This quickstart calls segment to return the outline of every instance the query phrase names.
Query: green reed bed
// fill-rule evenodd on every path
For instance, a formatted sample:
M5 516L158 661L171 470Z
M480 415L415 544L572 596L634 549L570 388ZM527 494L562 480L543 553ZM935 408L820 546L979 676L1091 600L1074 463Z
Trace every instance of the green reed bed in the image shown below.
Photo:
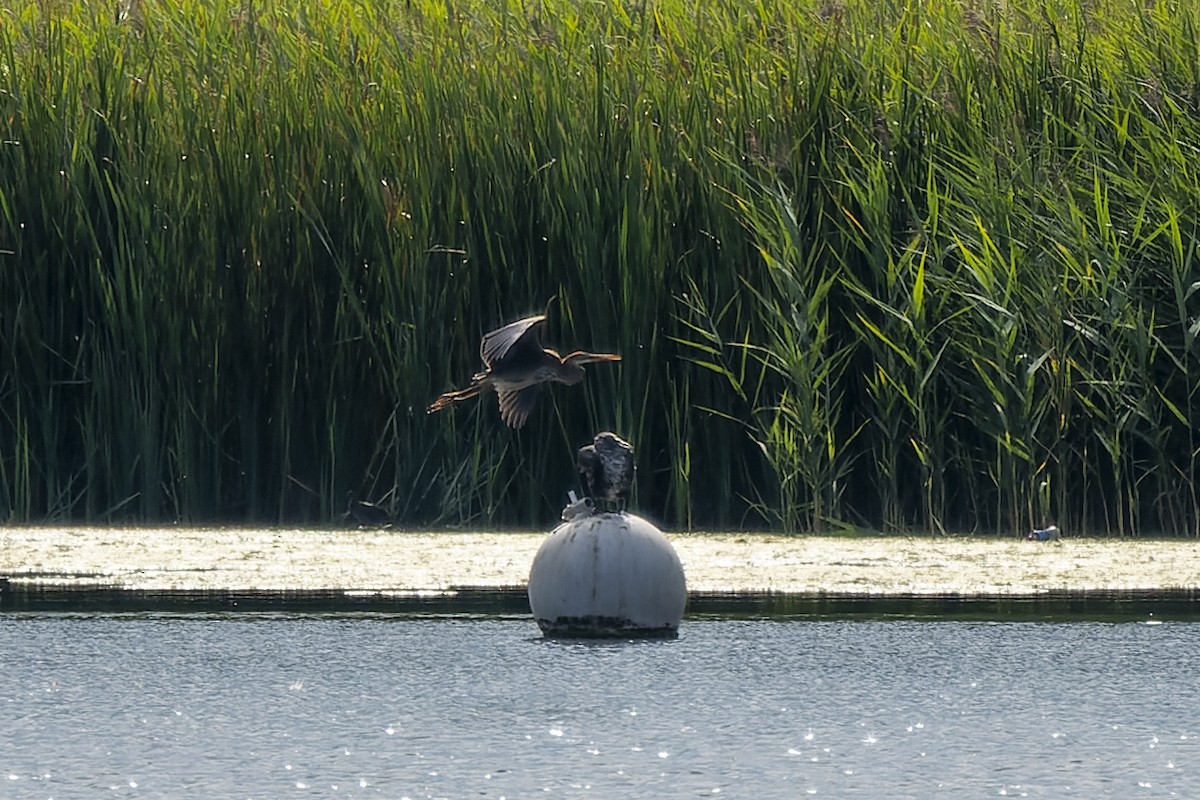
M102 4L46 0L0 5L0 517L16 520L326 521L340 515L348 489L380 500L411 524L548 524L571 483L573 452L599 429L615 429L639 447L638 507L672 526L1014 531L1053 521L1075 532L1200 534L1196 463L1200 442L1200 263L1200 13L1192 3L719 2L486 2L135 0ZM584 386L552 390L522 432L502 428L492 400L427 418L425 404L475 371L481 332L542 307L554 295L548 342L623 352L623 363L593 367Z

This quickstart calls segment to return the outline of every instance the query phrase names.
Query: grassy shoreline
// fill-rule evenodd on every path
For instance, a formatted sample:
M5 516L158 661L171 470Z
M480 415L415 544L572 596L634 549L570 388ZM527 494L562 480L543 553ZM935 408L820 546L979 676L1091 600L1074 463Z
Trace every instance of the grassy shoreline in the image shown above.
M526 524L561 506L575 449L599 429L614 428L639 448L639 504L673 525L825 530L851 525L893 530L1012 530L1056 521L1066 529L1200 535L1196 456L1200 451L1200 268L1195 257L1200 208L1200 11L1187 3L721 3L490 3L135 1L106 6L51 0L0 6L0 519L296 522L335 518L352 487L417 524ZM424 404L474 371L479 333L546 303L560 297L547 341L625 353L619 369L594 370L583 387L553 392L524 432L504 431L491 403L427 419Z

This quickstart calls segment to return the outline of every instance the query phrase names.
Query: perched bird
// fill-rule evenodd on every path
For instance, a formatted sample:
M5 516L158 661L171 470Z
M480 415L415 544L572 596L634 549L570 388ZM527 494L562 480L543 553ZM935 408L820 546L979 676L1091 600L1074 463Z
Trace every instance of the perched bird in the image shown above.
M602 509L623 509L631 490L635 468L633 447L610 431L597 434L592 444L580 448L577 453L577 467L587 495Z
M427 413L437 412L455 403L478 396L493 387L497 392L501 418L510 428L519 429L524 425L535 404L541 384L552 381L573 385L584 380L584 364L621 360L621 355L576 351L564 356L541 345L539 327L547 318L542 314L518 320L488 333L481 339L480 354L485 370L474 375L466 388L444 393L428 406Z
M347 510L345 516L354 519L360 526L370 528L381 528L390 526L394 521L392 515L383 507L371 502L359 499L357 492L350 490L347 495Z

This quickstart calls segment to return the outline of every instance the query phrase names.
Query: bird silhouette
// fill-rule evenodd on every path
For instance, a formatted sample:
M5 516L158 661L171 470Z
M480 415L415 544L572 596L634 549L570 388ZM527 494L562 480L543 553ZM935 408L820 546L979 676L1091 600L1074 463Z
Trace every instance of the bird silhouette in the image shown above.
M612 432L601 432L594 437L593 443L580 448L577 452L577 468L586 493L601 510L624 510L632 487L635 469L633 448L630 444Z
M390 526L394 520L390 512L381 506L371 502L360 499L356 491L351 490L347 494L347 510L345 516L353 518L360 526L370 528L381 528Z

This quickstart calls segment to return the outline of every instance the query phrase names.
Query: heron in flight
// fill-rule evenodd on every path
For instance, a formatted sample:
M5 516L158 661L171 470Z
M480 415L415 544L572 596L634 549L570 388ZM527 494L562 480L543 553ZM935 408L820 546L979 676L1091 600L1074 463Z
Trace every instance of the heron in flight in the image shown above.
M542 314L518 320L484 335L479 349L485 370L474 375L469 385L465 388L444 393L428 406L427 413L437 412L455 403L478 396L493 387L497 392L501 417L510 428L519 429L524 425L536 401L541 384L552 381L572 385L580 383L584 378L583 364L621 360L621 355L576 351L562 357L554 350L541 346L539 329L546 319L546 315Z

